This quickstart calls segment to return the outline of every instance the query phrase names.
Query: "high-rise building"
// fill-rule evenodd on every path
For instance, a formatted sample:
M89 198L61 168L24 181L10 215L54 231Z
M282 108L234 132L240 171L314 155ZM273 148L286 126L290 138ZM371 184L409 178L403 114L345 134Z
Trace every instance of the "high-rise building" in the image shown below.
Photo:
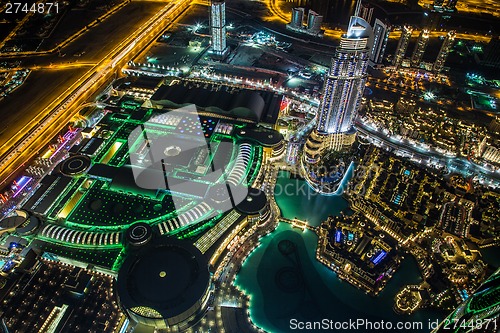
M376 19L373 28L373 41L370 53L370 65L374 66L382 64L383 58L387 44L388 39L390 32L390 27L378 19Z
M396 68L400 67L403 60L406 54L413 30L412 28L408 26L404 26L397 46L395 55L393 60L393 64Z
M351 157L349 152L356 138L356 132L353 125L355 117L360 107L367 78L367 70L371 41L373 37L372 29L366 20L357 16L351 16L347 32L343 35L332 59L330 69L326 76L323 89L322 99L318 110L316 127L309 137L304 148L302 163L303 171L306 179L312 187L321 192L331 193L337 190L340 183L348 169ZM327 174L317 171L324 162L321 158L325 158L327 168L333 170ZM337 156L332 160L332 156Z
M374 7L370 4L365 2L361 2L359 5L359 12L357 15L362 18L366 21L371 25L373 15Z
M307 29L309 33L316 34L320 33L321 29L321 26L323 17L317 13L312 10L309 10L308 15L307 25Z
M322 100L319 110L317 129L318 132L326 134L334 134L347 133L352 130L353 119L358 109L364 89L367 77L366 73L369 53L369 40L371 32L371 28L365 20L361 18L353 16L351 20L347 34L341 37L340 45L337 49L331 61L331 66L325 81ZM340 147L334 147L335 150Z
M432 333L437 333L452 332L456 333L475 332L497 332L498 327L498 323L500 319L500 269L497 269L495 273L490 277L470 296L451 313ZM450 323L459 323L458 325L450 327Z
M411 66L415 67L419 67L422 61L423 56L429 40L429 30L425 29L423 29L420 34L417 41L414 51L411 58Z
M437 57L435 62L433 66L433 72L438 73L443 69L445 63L449 53L453 46L455 37L455 31L451 30L452 31L449 31L444 40Z
M226 43L226 31L225 8L225 0L212 0L211 7L211 43L211 52L218 57L224 58L228 53L229 49Z
M292 19L290 23L290 25L291 27L299 29L303 27L304 14L305 10L305 9L301 7L296 7L298 8L292 8Z

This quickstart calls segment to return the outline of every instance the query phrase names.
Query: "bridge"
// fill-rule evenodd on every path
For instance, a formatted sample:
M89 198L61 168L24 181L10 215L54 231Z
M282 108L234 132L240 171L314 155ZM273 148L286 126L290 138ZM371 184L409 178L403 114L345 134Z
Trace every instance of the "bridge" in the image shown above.
M307 229L312 231L316 233L318 228L310 225L305 221L294 218L295 219L290 219L282 217L279 217L279 222L282 222L287 223L292 225L292 227L297 228L304 230Z

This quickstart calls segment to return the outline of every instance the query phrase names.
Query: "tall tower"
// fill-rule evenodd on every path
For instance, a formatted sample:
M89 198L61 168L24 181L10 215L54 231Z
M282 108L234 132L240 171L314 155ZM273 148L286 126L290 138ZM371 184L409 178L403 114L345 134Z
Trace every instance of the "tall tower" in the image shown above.
M411 63L412 67L419 67L429 40L429 30L425 29L423 29L420 34L417 41L414 51L411 58Z
M211 40L212 44L211 47L211 51L214 55L218 57L223 58L228 54L229 50L228 46L226 44L226 32L225 9L225 0L212 0L211 5Z
M371 32L370 26L364 19L354 16L350 18L351 20L347 34L341 37L340 45L337 49L331 61L331 66L324 84L322 101L318 113L317 131L326 134L335 134L348 133L352 128L353 119L358 110L365 85L367 76L366 73L370 48L368 44ZM336 146L332 149L338 150L340 147Z
M365 20L371 25L374 8L371 4L361 2L359 6L359 12L357 15Z
M380 20L376 18L373 28L373 42L372 47L370 53L370 65L375 66L382 63L383 58L387 44L388 39L390 31L390 27L386 24L385 24Z
M298 8L292 8L292 19L290 23L291 26L298 29L302 28L303 26L304 15L305 9L301 7L296 7Z
M448 32L448 33L444 40L437 57L435 62L433 66L433 72L438 73L443 69L445 63L447 58L450 51L453 46L455 37L455 31L452 30Z
M316 34L320 33L321 29L321 26L323 18L322 16L312 10L309 10L308 14L307 25L307 30L311 33Z
M398 43L395 55L393 60L393 64L396 68L400 67L403 60L407 51L408 46L410 41L413 30L412 28L408 26L404 26L402 32L401 36Z
M353 123L361 103L367 77L367 69L373 33L369 23L360 17L352 16L349 23L347 33L343 35L331 61L331 65L325 79L322 98L318 111L316 127L309 137L304 148L304 152L302 161L303 171L306 179L312 187L321 192L330 193L335 191L344 175L350 162L349 152L355 140L356 134ZM322 169L321 164L333 169L334 177L326 176L314 171L314 169ZM332 161L332 156L344 156ZM322 159L327 155L327 160Z

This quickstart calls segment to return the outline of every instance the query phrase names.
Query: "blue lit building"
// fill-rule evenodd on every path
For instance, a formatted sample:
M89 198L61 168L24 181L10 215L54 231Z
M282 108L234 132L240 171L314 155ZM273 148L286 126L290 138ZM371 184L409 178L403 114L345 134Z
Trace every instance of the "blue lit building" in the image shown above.
M347 33L341 38L340 45L337 49L334 56L331 61L331 66L325 81L322 101L318 113L317 132L324 134L344 134L352 132L353 128L353 120L359 108L367 77L367 68L369 57L370 47L369 43L372 35L372 30L369 24L363 19L356 16L352 16L350 22ZM338 150L342 147L335 143L331 148Z
M367 70L373 35L372 29L366 20L358 16L351 16L347 32L341 38L340 44L331 61L330 69L325 78L322 100L318 110L316 129L312 132L305 145L303 159L303 172L311 185L319 191L334 192L337 185L331 184L325 187L325 182L332 182L339 183L342 177L335 177L334 181L332 177L327 180L312 169L317 169L323 157L334 152L348 152L355 141L356 133L353 123L360 106L367 78ZM330 174L345 174L349 161L340 161L337 170ZM359 4L355 13L359 13Z
M214 55L218 57L223 58L229 53L229 48L226 43L226 30L225 7L225 0L212 0L211 7L211 19L210 17L211 25L211 51Z

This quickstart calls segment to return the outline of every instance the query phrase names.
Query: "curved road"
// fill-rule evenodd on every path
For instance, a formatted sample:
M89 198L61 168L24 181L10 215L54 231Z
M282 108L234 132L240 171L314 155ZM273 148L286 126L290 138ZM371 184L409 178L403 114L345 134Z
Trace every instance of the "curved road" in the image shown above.
M416 156L421 159L429 161L433 159L438 161L446 165L460 170L464 170L470 174L478 174L484 176L497 182L500 182L500 173L487 169L462 157L458 157L446 156L433 149L426 149L416 146L405 139L401 140L402 141L387 136L383 133L357 120L356 122L356 126L359 132L365 135L376 139L380 141L385 145L403 152Z

